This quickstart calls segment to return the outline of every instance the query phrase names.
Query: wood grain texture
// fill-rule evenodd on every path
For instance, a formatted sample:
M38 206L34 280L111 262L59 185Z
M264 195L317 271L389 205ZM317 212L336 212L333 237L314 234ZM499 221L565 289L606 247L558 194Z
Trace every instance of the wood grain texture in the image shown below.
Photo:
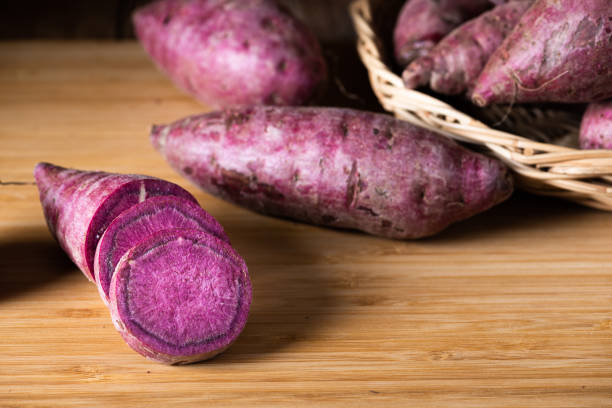
M110 322L108 312L92 286L60 250L47 231L34 185L0 187L0 407L216 406L461 407L612 407L612 215L563 202L520 194L491 211L454 226L435 238L411 242L390 241L357 233L329 230L254 214L199 192L179 178L148 145L148 127L206 109L175 89L151 64L135 43L1 43L0 54L0 181L32 181L32 167L40 160L78 168L150 174L179 183L195 193L200 203L224 225L233 243L249 264L254 288L252 312L245 331L229 351L209 362L175 368L147 361L126 346Z

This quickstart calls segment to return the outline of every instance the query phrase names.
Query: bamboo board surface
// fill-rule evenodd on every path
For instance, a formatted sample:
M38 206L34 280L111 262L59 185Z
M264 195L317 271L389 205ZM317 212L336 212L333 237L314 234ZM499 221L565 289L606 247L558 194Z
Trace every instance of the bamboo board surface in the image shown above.
M198 191L175 174L148 144L148 129L152 123L162 123L206 109L175 89L152 65L136 43L32 43L0 43L0 180L31 182L33 166L41 160L76 168L149 174L184 185L224 226L235 247L247 260L254 287L254 299L247 327L235 345L213 361L182 367L164 366L142 358L121 341L96 290L59 249L47 230L34 185L0 185L0 407L216 406L461 407L612 407L612 215L556 200L519 194L495 209L454 226L435 238L411 242L392 241L357 233L329 230L254 214Z

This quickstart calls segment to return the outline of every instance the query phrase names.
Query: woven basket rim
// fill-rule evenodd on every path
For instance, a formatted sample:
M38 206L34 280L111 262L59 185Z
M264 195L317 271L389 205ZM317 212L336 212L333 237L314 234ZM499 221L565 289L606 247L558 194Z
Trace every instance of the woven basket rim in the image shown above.
M561 197L591 207L612 211L612 150L581 150L549 143L543 143L521 136L492 128L432 96L415 90L405 88L402 79L383 61L384 45L373 26L373 10L369 0L354 0L348 7L357 36L357 49L361 60L368 72L372 88L383 108L399 118L420 126L428 128L456 140L483 146L489 154L503 161L512 169L520 188L539 194Z

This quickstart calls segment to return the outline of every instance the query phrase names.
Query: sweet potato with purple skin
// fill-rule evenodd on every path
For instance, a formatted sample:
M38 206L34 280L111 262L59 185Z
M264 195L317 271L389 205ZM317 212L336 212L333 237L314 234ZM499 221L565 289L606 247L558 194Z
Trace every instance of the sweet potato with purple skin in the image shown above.
M228 243L202 231L186 229L162 230L150 236L128 251L121 259L112 278L110 289L110 309L113 323L129 346L149 359L168 364L183 364L208 359L225 350L238 336L244 327L247 319L252 297L252 290L246 264Z
M581 149L612 149L612 100L601 103L593 103L588 106L583 116L580 128L579 140Z
M417 58L425 55L447 34L463 22L481 13L491 5L489 0L407 0L398 16L393 35L395 55L399 65L404 67Z
M179 173L210 193L260 212L332 227L356 229L380 236L402 239L423 237L434 234L452 223L469 217L506 199L512 193L512 182L506 167L496 160L471 152L442 136L385 115L337 108L260 107L214 112L183 119L169 125L153 127L151 135L153 145Z
M150 198L125 210L114 219L102 236L97 245L94 262L95 281L103 301L108 304L109 289L112 276L119 261L124 254L144 238L160 230L176 228L197 229L207 232L229 243L229 240L222 227L215 219L197 204L190 200L174 196L159 196Z
M459 94L471 88L490 57L512 30L522 15L532 3L532 0L516 0L496 7L464 23L447 35L426 55L417 59L410 63L403 73L402 78L406 87L411 89L429 84L432 90L445 94Z
M612 2L608 0L536 0L531 8L526 11L512 32L492 55L476 82L472 95L473 102L479 106L486 106L493 103L534 102L558 102L573 103L592 102L612 98Z
M327 68L317 40L309 30L272 0L161 0L137 9L132 18L137 36L147 52L160 69L172 79L176 85L208 106L219 107L232 107L256 104L293 105L307 103L324 86L327 76Z
M34 174L40 194L40 198L47 224L51 232L68 255L89 280L94 280L94 268L93 263L97 243L109 224L123 211L149 197L168 195L182 197L195 203L195 198L180 186L166 181L143 175L129 175L69 169L47 163L40 163L35 167Z

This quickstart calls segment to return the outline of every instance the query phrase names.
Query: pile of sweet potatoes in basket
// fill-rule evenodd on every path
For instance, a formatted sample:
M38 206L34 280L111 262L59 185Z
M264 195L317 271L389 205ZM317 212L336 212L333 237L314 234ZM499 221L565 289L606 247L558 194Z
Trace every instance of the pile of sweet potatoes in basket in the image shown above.
M495 1L496 5L490 4L488 0L407 0L400 13L394 31L394 47L396 60L404 69L402 77L407 88L426 86L441 94L465 94L477 105L482 107L495 103L521 103L544 102L571 103L598 103L587 110L582 126L580 145L586 149L610 146L612 135L609 130L610 102L604 102L612 97L612 3L607 0L519 0Z
M150 142L175 170L208 193L265 214L331 227L357 230L392 239L413 239L434 235L452 223L466 219L505 200L513 191L512 175L501 161L472 151L442 135L383 114L336 107L298 106L315 103L331 76L315 35L274 0L158 0L136 11L133 20L138 39L158 67L184 91L217 110L151 127ZM187 363L212 357L227 348L244 328L251 301L251 288L246 264L231 246L222 226L180 186L147 176L80 171L42 163L34 170L48 227L85 276L95 282L118 330L130 346L148 358L167 363ZM512 0L507 2L483 0L407 0L395 30L396 57L405 67L404 80L409 87L428 86L441 93L467 93L477 105L504 102L594 102L583 121L584 147L610 146L610 103L604 101L612 96L611 59L611 6L608 0Z

